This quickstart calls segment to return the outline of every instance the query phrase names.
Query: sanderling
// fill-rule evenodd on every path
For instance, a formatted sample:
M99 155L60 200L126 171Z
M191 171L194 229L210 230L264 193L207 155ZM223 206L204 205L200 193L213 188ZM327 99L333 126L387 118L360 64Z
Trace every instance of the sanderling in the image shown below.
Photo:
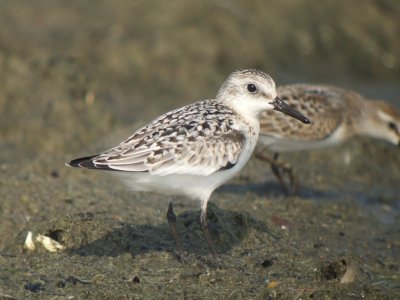
M206 215L207 203L213 191L234 176L245 164L254 150L259 132L259 116L263 110L275 110L280 111L304 122L309 123L308 119L276 97L275 83L270 76L258 70L248 69L233 72L222 85L215 99L200 101L164 114L137 131L117 146L100 154L76 159L66 165L76 167L111 171L120 176L131 189L137 191L152 191L174 195L181 194L201 201L200 223L206 240L215 262L218 263L218 256L207 228ZM167 214L167 219L181 258L183 257L183 250L176 229L176 217L173 211L172 201L170 202Z
M282 115L271 111L263 112L260 121L260 128L259 145L264 148L260 151L256 150L256 156L270 162L273 172L289 194L295 194L297 190L297 183L289 165L277 162L279 152L285 152L316 149L336 145L355 135L363 135L386 140L400 146L400 110L383 101L371 101L366 99L358 93L348 90L333 86L298 84L278 87L277 92L278 96L292 107L312 119L312 124L306 126ZM290 193L282 176L283 172L288 173L290 184ZM275 153L274 158L268 157L263 150L265 148Z

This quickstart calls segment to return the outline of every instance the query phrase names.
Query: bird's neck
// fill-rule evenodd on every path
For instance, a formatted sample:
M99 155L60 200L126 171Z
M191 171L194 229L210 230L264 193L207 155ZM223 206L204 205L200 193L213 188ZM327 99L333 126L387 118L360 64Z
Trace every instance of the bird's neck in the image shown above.
M350 124L353 128L352 128L355 133L359 135L367 136L372 137L376 137L380 134L373 129L376 127L376 119L377 109L375 106L374 102L369 100L363 99L362 101L358 101L357 106L352 108L354 113L348 115L348 119Z

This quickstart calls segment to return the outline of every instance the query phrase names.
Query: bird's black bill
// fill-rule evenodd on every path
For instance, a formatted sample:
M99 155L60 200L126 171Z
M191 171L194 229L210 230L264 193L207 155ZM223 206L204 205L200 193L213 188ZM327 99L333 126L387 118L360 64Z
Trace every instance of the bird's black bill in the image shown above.
M296 110L294 109L279 98L277 97L270 103L274 105L274 109L292 117L297 119L306 124L310 124L310 120L306 117Z

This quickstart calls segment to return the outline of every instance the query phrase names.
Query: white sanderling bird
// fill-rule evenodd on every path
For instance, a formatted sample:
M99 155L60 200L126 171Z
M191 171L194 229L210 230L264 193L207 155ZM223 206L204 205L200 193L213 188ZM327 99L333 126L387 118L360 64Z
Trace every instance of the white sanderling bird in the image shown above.
M259 143L261 151L256 150L256 156L270 162L273 172L289 194L296 194L298 187L297 182L289 165L277 161L279 152L285 152L317 149L337 145L355 135L362 135L385 140L400 146L400 110L383 101L373 101L366 99L358 93L348 90L333 86L301 84L277 87L277 95L289 105L312 119L312 124L306 126L282 115L271 111L263 112L260 121L260 130ZM290 183L290 192L285 183L283 177L284 172L288 174ZM264 148L276 153L273 159L265 154Z
M201 202L200 222L206 241L216 263L218 264L218 257L207 227L206 217L207 203L213 191L234 176L245 164L253 152L259 133L259 116L265 110L276 110L289 115L305 123L309 123L308 119L287 105L276 96L275 83L269 75L255 69L247 69L233 72L223 84L218 93L216 99L200 101L164 114L137 131L117 146L100 154L76 159L66 164L75 167L111 171L120 176L131 189L137 191L151 191L175 195L185 195ZM176 217L173 211L172 201L170 202L167 214L167 219L181 258L183 257L183 250L176 229Z

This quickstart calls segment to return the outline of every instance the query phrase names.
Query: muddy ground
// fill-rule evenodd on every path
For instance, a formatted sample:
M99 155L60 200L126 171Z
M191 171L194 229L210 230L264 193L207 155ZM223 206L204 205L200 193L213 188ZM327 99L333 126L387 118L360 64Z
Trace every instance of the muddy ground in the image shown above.
M0 299L367 299L400 299L400 205L400 153L398 148L384 142L363 138L356 138L336 148L306 153L285 154L281 157L294 166L301 183L300 195L287 198L266 164L253 157L238 176L213 194L208 211L210 231L224 265L215 269L200 229L198 204L185 199L146 193L130 193L122 184L103 173L67 168L64 163L73 158L103 150L123 139L135 129L163 112L199 99L213 97L226 75L237 68L257 67L271 74L279 84L294 82L331 83L354 89L371 98L385 99L398 106L400 68L399 1L282 1L188 2L120 1L1 1L0 7ZM181 264L176 255L174 241L169 232L165 216L168 202L174 198L179 228L188 261ZM52 254L36 242L36 251L27 251L23 246L28 231L50 236L66 249Z

